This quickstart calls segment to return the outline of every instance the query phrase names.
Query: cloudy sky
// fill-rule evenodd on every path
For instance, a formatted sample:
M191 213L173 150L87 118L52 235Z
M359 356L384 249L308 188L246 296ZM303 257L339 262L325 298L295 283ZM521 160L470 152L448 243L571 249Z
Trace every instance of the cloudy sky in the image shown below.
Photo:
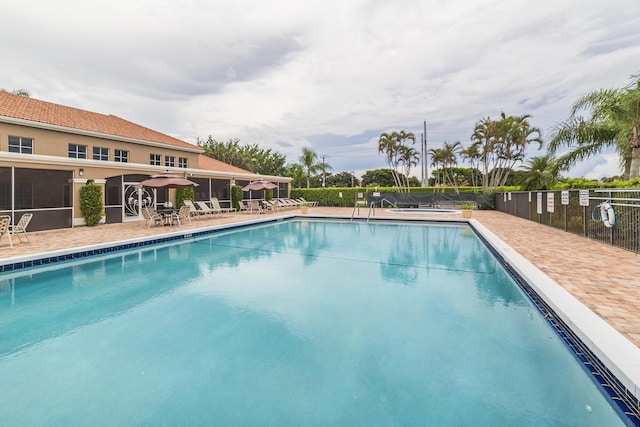
M443 141L460 141L466 147L476 120L489 116L497 118L501 111L512 115L531 114L532 124L548 135L554 124L567 118L572 102L589 91L627 85L630 75L640 73L640 0L261 0L27 0L17 1L1 0L0 44L3 60L0 69L0 89L26 89L33 98L118 116L195 144L196 138L232 139L285 153L289 162L296 162L303 147L311 147L337 171L363 171L385 166L384 157L377 154L377 140L381 132L403 129L414 132L419 140L426 119L429 148L440 147ZM618 174L616 155L609 153L579 165L568 175L596 177ZM528 156L539 154L532 148Z

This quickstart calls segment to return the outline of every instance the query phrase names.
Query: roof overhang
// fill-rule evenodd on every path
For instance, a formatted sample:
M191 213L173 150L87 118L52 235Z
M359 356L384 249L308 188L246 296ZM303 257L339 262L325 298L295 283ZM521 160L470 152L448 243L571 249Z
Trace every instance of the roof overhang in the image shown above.
M288 177L284 177L254 174L252 173L239 173L191 168L170 168L163 166L155 166L146 164L130 163L84 159L67 158L54 156L27 154L4 152L0 152L0 162L8 162L16 166L23 164L29 164L65 166L72 168L88 168L111 169L125 173L156 173L168 171L179 174L183 174L187 176L192 176L206 178L253 180L261 178L276 182L284 182L289 183L292 179Z
M148 146L187 152L198 153L204 153L204 150L195 146L192 148L173 145L165 143L143 140L115 135L107 134L51 124L5 116L0 116L0 121L9 124L17 125L67 133L105 139Z

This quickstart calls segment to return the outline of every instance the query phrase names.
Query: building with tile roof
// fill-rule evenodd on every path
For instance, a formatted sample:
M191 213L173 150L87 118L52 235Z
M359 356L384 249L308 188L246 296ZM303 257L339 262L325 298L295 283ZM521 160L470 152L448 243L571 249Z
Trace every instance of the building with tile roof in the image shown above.
M244 185L260 177L278 184L275 195L285 197L289 191L290 178L274 176L259 176L253 173L206 156L200 147L112 115L101 114L0 91L0 215L11 215L14 224L26 211L34 214L30 227L31 231L84 225L79 198L80 188L90 180L104 187L105 222L137 221L141 219L140 206L175 202L175 190L134 189L134 185L152 175L167 171L181 175L199 184L195 189L195 200L209 201L214 196L227 205L231 202L231 186ZM259 198L264 195L249 193L249 197Z

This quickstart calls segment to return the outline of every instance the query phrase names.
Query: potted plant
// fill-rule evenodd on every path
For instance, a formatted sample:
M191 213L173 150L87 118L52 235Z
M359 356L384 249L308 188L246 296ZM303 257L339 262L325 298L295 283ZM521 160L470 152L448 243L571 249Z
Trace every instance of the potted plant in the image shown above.
M460 208L463 218L471 218L473 209L476 209L476 205L473 203L462 203Z

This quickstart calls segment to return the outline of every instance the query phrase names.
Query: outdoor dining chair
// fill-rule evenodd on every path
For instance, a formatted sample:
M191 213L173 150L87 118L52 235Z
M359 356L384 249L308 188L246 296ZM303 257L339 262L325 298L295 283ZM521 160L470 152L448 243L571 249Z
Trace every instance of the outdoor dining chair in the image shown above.
M33 213L24 213L17 224L13 225L9 225L9 233L13 235L17 235L21 243L22 241L22 235L24 235L30 244L30 240L26 230L33 216Z
M143 226L146 224L149 229L151 224L160 225L164 225L164 220L163 216L147 207L143 207L141 210L144 219Z
M190 225L192 224L191 219L191 210L189 206L185 204L177 211L172 213L172 215L171 220L173 224L174 219L178 224L180 227L181 225L181 221L188 220L188 221Z

